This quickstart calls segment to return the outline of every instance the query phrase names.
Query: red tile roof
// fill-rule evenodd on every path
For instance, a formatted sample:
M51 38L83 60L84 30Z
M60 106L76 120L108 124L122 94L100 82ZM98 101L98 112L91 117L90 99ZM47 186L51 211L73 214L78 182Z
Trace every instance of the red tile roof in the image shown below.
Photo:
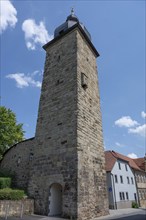
M112 170L112 169L114 165L118 158L119 159L125 161L128 163L129 163L130 167L136 170L137 170L141 171L141 167L139 167L139 166L134 160L134 159L128 157L118 153L119 152L111 151L105 151L105 156L106 166L106 170L107 172Z
M140 169L143 169L141 170L146 171L146 163L145 158L136 158L138 159L133 159L135 163L136 163L139 168L140 166Z
M114 154L113 156L112 151L105 151L105 161L106 167L105 165L106 169L107 172L112 170L113 167L117 159L116 158L115 156L114 158Z

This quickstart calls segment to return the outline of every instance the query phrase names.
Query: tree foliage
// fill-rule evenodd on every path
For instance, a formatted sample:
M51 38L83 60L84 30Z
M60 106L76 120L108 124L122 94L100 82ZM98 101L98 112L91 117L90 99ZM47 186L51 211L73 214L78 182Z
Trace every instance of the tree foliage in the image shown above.
M8 109L5 107L4 106L0 106L0 160L5 151L13 145L23 140L24 138L24 134L23 127L22 129L23 124L17 124L17 122L15 113L12 112L12 110Z

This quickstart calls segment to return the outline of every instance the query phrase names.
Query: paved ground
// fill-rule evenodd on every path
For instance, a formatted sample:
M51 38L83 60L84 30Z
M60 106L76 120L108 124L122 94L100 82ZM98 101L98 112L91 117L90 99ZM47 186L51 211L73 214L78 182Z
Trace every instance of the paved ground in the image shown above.
M117 220L115 219L120 220L146 220L146 209L140 209L142 208L136 209L129 208L127 209L122 209L114 210L110 210L110 215L102 217L97 218L94 220Z
M146 209L134 209L130 208L128 209L122 209L114 210L110 210L110 215L102 217L96 218L95 220L126 220L145 220L146 218ZM68 220L66 219L65 219L50 217L34 215L30 215L32 216L23 216L22 220ZM18 217L8 217L7 220L19 220L22 218ZM5 218L0 218L0 220L5 220Z

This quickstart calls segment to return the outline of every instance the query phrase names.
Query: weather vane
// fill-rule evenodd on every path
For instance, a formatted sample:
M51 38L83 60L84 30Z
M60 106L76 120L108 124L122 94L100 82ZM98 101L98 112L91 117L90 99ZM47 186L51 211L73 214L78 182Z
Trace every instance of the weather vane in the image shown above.
M71 11L71 15L74 15L74 8L72 6Z

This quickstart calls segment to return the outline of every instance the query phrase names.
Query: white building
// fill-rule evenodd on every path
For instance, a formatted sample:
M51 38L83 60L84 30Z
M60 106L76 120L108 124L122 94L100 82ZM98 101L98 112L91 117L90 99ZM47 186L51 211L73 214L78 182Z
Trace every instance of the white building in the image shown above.
M119 154L113 151L106 151L105 154L106 163L107 181L108 192L109 200L109 208L111 209L130 208L131 208L132 202L133 201L138 202L137 190L136 185L134 174L131 167L130 166L125 156Z

